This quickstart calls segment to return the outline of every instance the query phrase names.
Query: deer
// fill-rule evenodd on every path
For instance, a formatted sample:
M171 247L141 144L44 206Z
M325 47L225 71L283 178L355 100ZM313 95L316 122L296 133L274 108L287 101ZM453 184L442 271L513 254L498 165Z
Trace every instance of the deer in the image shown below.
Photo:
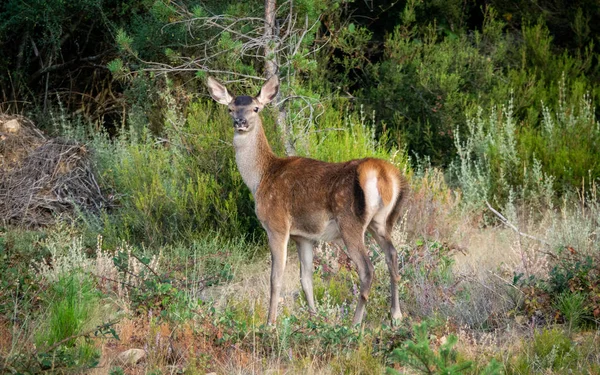
M296 244L300 266L300 281L311 317L316 313L313 291L313 248L318 241L343 242L349 257L356 267L360 281L358 300L353 319L353 325L360 325L366 312L366 306L374 275L374 267L370 259L364 237L368 231L384 252L390 277L392 324L402 319L398 293L399 272L398 267L398 253L391 240L392 229L401 215L401 206L407 195L407 181L398 169L388 161L372 158L357 159L341 163L331 163L304 157L279 157L274 154L266 137L260 114L264 107L273 101L279 91L279 80L276 74L266 81L256 96L232 96L224 85L209 76L206 82L210 95L216 102L227 106L233 120L235 157L238 169L244 182L251 192L255 202L255 212L267 235L271 258L270 295L267 324L272 326L276 324L278 306L290 239Z

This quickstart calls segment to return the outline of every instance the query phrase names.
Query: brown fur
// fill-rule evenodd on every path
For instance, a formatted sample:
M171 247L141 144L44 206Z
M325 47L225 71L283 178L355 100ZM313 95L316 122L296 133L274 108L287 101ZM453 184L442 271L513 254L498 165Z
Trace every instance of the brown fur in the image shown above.
M406 181L398 170L390 163L380 159L368 158L339 163L329 163L313 159L296 157L280 158L273 154L265 136L259 113L263 106L274 98L278 87L277 77L272 77L263 87L259 95L253 98L234 99L221 84L211 79L207 82L213 98L223 104L227 104L234 119L236 159L242 177L253 193L256 204L256 214L268 234L272 259L271 282L271 296L268 322L274 324L277 314L277 308L283 273L287 256L287 245L290 238L296 243L301 264L301 281L311 312L315 309L312 288L312 245L319 240L333 241L343 240L347 248L348 254L356 265L361 282L360 298L355 313L353 323L360 323L363 317L374 272L364 241L364 235L368 229L385 252L389 270L392 299L392 319L401 319L397 287L398 275L397 252L391 241L391 231L401 212L401 205L406 195Z

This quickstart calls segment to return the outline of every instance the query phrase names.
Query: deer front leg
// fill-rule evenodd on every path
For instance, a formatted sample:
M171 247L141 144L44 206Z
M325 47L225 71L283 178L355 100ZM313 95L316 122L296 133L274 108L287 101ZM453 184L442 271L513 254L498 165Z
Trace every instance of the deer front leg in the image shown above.
M302 288L305 294L310 313L314 315L316 311L313 294L313 242L303 238L294 238L298 253L300 264L300 275Z
M271 252L271 258L272 262L271 267L271 271L270 300L268 316L268 324L273 326L276 322L278 303L281 290L287 255L287 245L289 237L288 233L276 233L268 231L269 244Z

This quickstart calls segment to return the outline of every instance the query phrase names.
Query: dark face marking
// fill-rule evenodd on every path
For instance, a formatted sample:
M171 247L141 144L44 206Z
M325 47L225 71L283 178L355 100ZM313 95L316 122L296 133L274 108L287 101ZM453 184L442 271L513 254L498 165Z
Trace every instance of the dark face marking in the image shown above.
M239 96L237 97L236 97L233 104L237 106L243 106L252 104L253 100L254 99L250 96Z
M258 105L254 97L248 96L237 96L229 106L229 111L234 123L234 128L239 132L243 132L251 130L254 122L257 117Z

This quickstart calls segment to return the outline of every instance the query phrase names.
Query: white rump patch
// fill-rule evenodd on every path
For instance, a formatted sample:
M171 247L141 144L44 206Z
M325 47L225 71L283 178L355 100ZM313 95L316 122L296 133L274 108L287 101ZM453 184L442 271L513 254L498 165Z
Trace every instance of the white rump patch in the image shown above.
M392 197L391 201L387 205L380 208L376 207L377 208L371 220L371 222L376 230L380 235L385 235L386 221L388 216L394 207L398 198L398 190L399 188L395 179L391 178L390 182L392 185ZM377 191L376 184L377 178L374 178L375 182L375 188ZM378 191L377 190L378 195L376 196L381 200Z
M370 208L378 208L382 201L377 187L378 179L375 171L369 171L365 183L364 190L365 196L366 206Z

